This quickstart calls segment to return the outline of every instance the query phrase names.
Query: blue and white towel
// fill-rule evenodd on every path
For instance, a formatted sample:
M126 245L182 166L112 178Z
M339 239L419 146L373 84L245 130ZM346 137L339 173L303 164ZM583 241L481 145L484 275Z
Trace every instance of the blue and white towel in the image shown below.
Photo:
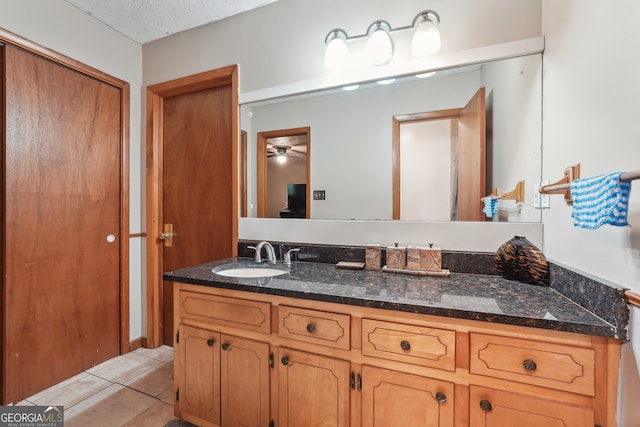
M488 196L484 197L484 207L482 210L485 214L487 218L491 218L498 213L498 199L492 196Z
M589 178L575 180L571 182L571 192L573 200L573 208L572 215L574 222L574 226L590 229L596 229L605 224L617 226L628 226L627 217L628 205L631 183L619 181L622 171Z

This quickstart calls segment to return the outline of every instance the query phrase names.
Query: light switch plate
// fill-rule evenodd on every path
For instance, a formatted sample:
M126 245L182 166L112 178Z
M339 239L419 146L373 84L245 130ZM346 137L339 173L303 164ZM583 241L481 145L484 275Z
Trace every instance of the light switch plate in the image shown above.
M326 194L325 190L314 190L313 193L313 200L325 200L326 198Z

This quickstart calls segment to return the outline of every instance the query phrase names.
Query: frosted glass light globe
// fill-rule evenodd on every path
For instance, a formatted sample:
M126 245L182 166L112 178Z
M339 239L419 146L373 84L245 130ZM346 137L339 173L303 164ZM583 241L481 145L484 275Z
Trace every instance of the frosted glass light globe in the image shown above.
M349 53L348 48L344 39L339 37L335 37L328 43L325 52L325 59L324 57L325 66L330 70L334 71L343 68L346 64Z
M393 46L391 38L388 32L382 28L378 28L370 34L366 47L366 54L369 61L372 65L379 66L389 63L393 55Z
M415 27L412 42L411 49L413 57L422 57L434 54L440 50L441 46L441 40L439 31L437 25L427 18Z

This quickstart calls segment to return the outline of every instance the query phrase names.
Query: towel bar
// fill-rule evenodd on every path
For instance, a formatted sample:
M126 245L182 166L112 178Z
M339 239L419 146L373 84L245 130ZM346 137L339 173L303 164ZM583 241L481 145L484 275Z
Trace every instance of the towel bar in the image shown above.
M572 180L580 178L580 164L578 164L565 168L563 178L558 181L554 183L543 186L539 189L539 193L544 194L564 194L564 199L567 204L572 204L573 202L570 190L570 184Z
M501 194L503 195L498 195L498 189L494 188L492 192L487 196L481 198L481 201L484 201L486 197L494 197L495 199L508 200L514 200L518 203L524 203L524 187L525 181L523 180L519 181L515 188L511 191L507 193Z
M538 190L542 194L565 194L565 200L568 204L572 204L572 198L570 190L571 186L571 181L580 178L580 164L577 164L565 169L563 178L555 183L543 186ZM620 177L620 181L630 181L640 179L640 170L639 170L622 173Z
M624 293L625 299L627 303L635 306L640 307L640 295L631 291L625 289Z

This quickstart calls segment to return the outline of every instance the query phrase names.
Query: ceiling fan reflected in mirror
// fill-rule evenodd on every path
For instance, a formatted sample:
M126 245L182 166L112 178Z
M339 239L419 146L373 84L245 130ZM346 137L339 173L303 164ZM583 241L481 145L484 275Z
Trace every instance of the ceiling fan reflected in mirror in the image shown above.
M299 159L304 159L306 156L307 147L306 146L306 138L302 137L288 137L284 138L270 138L267 144L267 158L276 157L278 164L284 164L287 160L288 157Z

